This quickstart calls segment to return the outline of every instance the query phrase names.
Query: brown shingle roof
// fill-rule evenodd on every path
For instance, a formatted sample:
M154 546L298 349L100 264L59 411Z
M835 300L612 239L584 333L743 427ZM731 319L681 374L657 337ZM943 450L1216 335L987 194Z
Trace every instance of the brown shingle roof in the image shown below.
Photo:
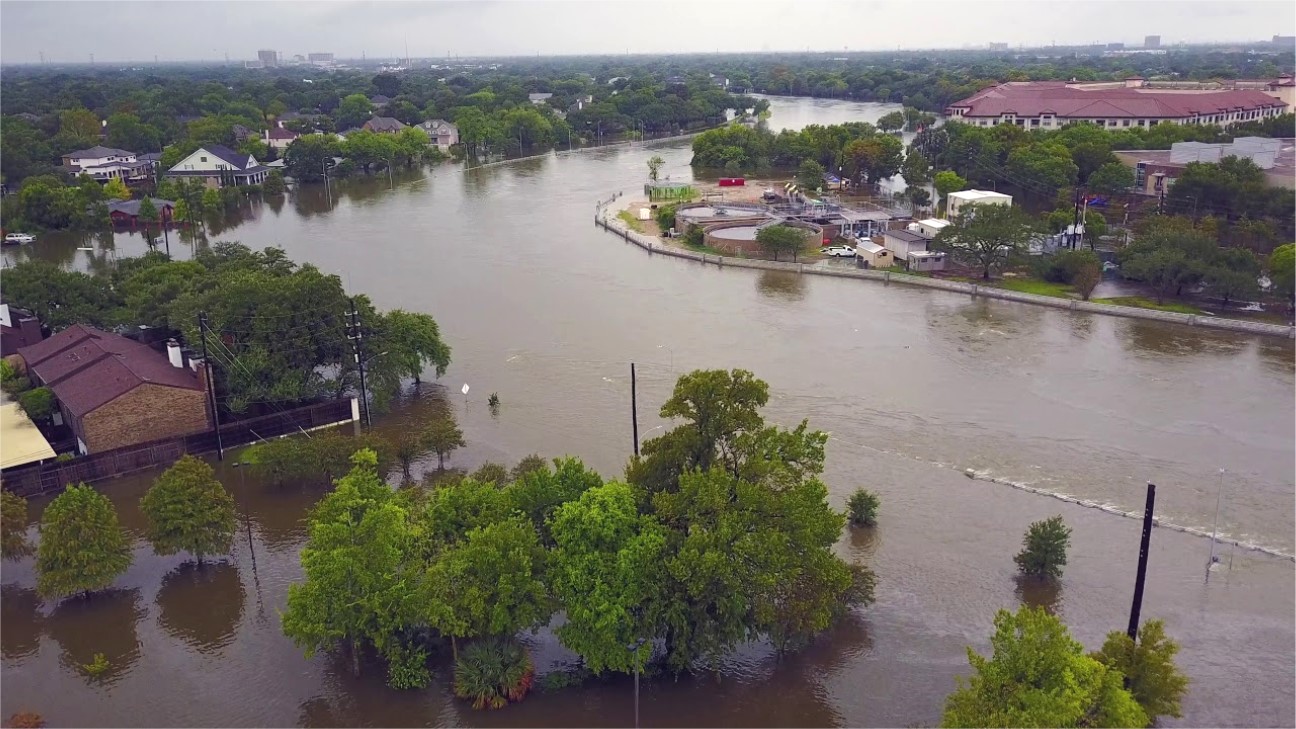
M203 387L192 370L172 366L166 356L138 342L77 323L41 342L17 350L30 373L52 390L56 398L75 416L84 416L144 383L197 390Z
M999 117L1006 112L1025 117L1036 117L1048 112L1064 118L1180 118L1286 106L1283 102L1259 90L1247 89L1201 92L1172 92L1133 88L1086 89L1068 85L1064 82L1009 82L985 89L964 100L951 104L950 108L964 108L966 117Z

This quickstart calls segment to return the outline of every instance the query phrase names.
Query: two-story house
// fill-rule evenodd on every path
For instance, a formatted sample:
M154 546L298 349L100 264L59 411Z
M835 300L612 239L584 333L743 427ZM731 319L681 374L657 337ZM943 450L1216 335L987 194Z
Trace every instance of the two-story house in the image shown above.
M281 151L286 149L292 142L300 136L294 132L283 128L275 127L265 131L264 136L264 141L268 147Z
M231 185L241 186L262 183L268 177L269 169L258 162L254 156L242 154L221 145L210 145L198 149L167 171L166 176L170 178L196 178L202 180L207 187L218 188Z
M454 124L442 119L432 119L421 123L417 126L427 133L431 142L443 150L447 149L451 146L459 143L459 133L457 128Z
M361 129L377 133L396 134L408 126L392 117L375 116L364 123Z
M100 182L105 182L118 177L124 181L134 181L146 179L151 176L155 165L151 160L140 160L134 152L101 146L96 146L91 148L67 153L62 158L64 166L74 175L85 174Z

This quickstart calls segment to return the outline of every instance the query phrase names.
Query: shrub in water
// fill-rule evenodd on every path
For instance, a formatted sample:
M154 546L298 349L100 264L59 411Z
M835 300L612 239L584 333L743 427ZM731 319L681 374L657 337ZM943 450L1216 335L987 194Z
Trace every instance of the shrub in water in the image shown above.
M534 683L534 666L524 647L513 639L489 638L473 642L461 652L454 669L454 692L457 697L471 701L474 709L499 709L511 702L521 701Z
M849 519L852 524L859 526L871 526L876 524L876 516L880 503L880 498L868 490L858 489L850 497L848 503Z

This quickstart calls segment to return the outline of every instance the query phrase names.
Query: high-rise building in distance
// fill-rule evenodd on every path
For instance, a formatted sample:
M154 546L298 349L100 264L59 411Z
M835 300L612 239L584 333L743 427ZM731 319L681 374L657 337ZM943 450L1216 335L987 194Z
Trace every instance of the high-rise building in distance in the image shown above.
M272 50L259 50L257 55L259 60L262 62L265 67L273 67L278 65L278 55L276 51Z
M320 64L322 65L334 63L334 53L316 52L308 53L308 62L314 64Z
M1145 36L1144 47L1147 48L1159 48L1161 39L1160 35L1149 35Z

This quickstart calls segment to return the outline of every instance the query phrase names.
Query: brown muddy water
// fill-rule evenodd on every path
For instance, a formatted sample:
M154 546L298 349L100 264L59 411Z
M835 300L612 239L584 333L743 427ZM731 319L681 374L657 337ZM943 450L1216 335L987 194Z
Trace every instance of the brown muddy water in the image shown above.
M689 177L687 141L562 155L465 171L449 165L396 177L345 182L332 196L308 186L280 202L251 205L212 229L212 238L284 247L296 261L310 261L386 307L432 312L455 353L448 375L411 393L375 426L395 430L442 399L455 407L469 445L451 458L457 468L532 454L577 455L608 477L618 477L630 451L628 362L638 363L641 434L651 438L663 424L654 414L678 373L701 367L747 367L772 385L768 418L789 425L804 417L831 435L826 476L835 504L860 485L882 494L881 524L870 533L847 533L838 547L844 557L869 563L879 575L878 600L796 655L778 661L763 644L737 650L718 676L644 681L642 726L890 726L938 723L943 699L967 668L964 647L986 650L994 611L1027 602L1052 605L1089 648L1126 624L1139 541L1137 520L1012 488L1020 483L1124 511L1141 510L1145 481L1158 483L1158 517L1168 524L1210 532L1220 502L1220 534L1284 555L1293 554L1295 437L1293 342L1064 312L868 282L712 267L649 255L592 226L595 201L642 185L648 156L660 153L674 178ZM53 605L36 599L31 560L2 565L0 714L33 709L57 726L342 726L346 725L615 726L633 722L632 686L628 678L536 696L500 712L475 712L450 697L443 668L432 688L411 693L389 690L379 669L356 678L327 655L307 660L278 630L288 584L299 578L304 513L320 494L311 489L271 487L225 464L220 475L237 497L242 525L234 555L201 571L137 545L136 561L111 594ZM1293 561L1244 548L1222 550L1226 565L1204 580L1210 540L1170 529L1156 529L1143 616L1162 618L1183 647L1179 661L1193 681L1178 726L1290 726L1294 724ZM1029 521L1061 513L1074 530L1070 562L1057 589L1019 586L1011 558ZM143 251L143 238L124 232L102 240L52 236L4 256L9 263L30 255L83 269ZM875 119L891 107L824 100L773 99L774 126ZM137 504L152 473L102 484L137 540L143 531ZM546 631L530 638L542 672L572 659ZM93 682L75 670L98 652L109 657L109 676ZM196 243L171 240L174 255L187 257ZM493 417L485 402L493 391L504 403Z

